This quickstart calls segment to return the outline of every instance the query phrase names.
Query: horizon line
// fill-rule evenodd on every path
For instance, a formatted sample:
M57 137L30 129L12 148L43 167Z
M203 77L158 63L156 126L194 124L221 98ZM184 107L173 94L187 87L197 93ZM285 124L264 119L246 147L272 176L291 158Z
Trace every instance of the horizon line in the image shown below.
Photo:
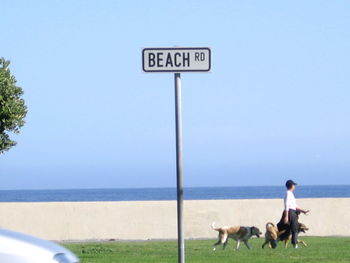
M174 186L163 186L159 187L102 187L94 188L90 187L84 188L42 188L12 189L0 189L0 191L45 191L74 190L124 190L129 189L127 190L148 189L176 189L176 187ZM243 187L247 188L260 187L286 187L283 185L242 185L238 186L184 186L184 189L193 188L232 188L230 187L236 188ZM303 185L298 185L298 187L322 186L350 186L350 184L307 184Z

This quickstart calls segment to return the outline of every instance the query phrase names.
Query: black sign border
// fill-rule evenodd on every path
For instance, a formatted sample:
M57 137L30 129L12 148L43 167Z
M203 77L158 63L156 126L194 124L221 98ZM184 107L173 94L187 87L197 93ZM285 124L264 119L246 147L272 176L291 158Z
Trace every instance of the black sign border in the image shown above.
M144 72L149 73L153 73L151 72L158 73L156 72L167 73L172 73L191 72L209 72L211 69L211 49L208 47L192 47L188 48L184 47L175 47L167 48L163 47L165 48L143 48L142 51L142 67ZM147 51L148 50L208 50L209 52L209 68L206 70L176 70L178 71L172 70L146 70L145 67L144 63L145 59L145 51Z

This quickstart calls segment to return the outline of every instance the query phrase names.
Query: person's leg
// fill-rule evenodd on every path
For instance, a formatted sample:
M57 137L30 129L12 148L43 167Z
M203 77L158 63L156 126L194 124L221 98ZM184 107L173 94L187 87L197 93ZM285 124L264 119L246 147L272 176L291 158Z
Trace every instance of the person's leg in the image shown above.
M296 246L297 248L298 240L298 217L295 211L293 210L292 209L289 213L289 220L292 237L291 242L295 248Z

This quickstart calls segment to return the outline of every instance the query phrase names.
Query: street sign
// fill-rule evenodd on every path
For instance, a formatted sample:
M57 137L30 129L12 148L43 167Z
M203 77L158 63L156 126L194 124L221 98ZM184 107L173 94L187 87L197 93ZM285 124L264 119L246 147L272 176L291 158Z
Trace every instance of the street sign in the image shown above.
M165 72L174 73L175 95L175 124L176 146L176 159L177 191L177 203L178 249L178 263L185 263L185 247L184 238L183 215L183 196L182 163L182 129L181 98L181 72L208 72L211 68L211 51L209 48L201 47L199 48L144 48L142 51L142 55L143 71L148 72Z
M211 67L211 52L210 48L205 47L191 48L184 48L181 47L177 48L145 48L142 50L143 68L143 72L171 72L175 73L182 72L206 72L210 71Z

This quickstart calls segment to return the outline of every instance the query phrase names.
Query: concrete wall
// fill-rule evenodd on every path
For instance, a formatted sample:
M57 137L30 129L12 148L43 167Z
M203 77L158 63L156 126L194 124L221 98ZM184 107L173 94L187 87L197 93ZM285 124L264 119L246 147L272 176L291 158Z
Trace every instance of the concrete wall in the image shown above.
M139 202L83 202L17 203L0 203L0 227L35 235L49 240L74 240L107 239L137 240L148 239L176 239L176 201L141 201ZM274 199L255 199L251 200L213 200L185 201L185 238L216 238L216 233L211 228L211 224L214 220L218 226L225 225L242 225L249 226L254 225L258 227L264 232L266 222L271 221L277 223L280 218L283 208L282 200ZM350 229L349 225L350 219L350 198L326 198L322 199L298 199L299 206L312 210L309 216L301 215L299 220L311 228L308 235L323 236L350 236Z

